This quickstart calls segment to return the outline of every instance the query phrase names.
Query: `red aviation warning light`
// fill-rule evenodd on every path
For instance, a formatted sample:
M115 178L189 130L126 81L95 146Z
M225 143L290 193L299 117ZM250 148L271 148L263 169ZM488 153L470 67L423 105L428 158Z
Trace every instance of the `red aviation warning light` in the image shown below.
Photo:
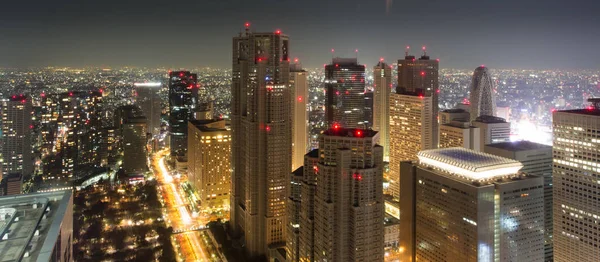
M182 72L180 72L179 76L182 77L184 76L184 73Z
M246 28L249 28L250 27L250 23L248 22L246 22L245 25Z
M267 132L270 132L271 130L270 126L267 125L265 129L266 129Z
M362 175L358 174L353 174L353 178L356 180L361 181L362 179Z
M384 58L382 57L380 57L379 61L382 62L384 61Z
M279 29L275 31L276 36L277 35L280 35L281 33L281 29L280 31Z
M302 102L303 100L302 96L298 96L297 100L299 101L297 102Z
M362 133L363 134L361 130L356 130L356 136L358 137L362 137Z
M294 58L294 62L297 63L299 62L299 59L298 58Z
M423 94L419 94L418 96L421 100L422 98L423 100L424 96Z
M425 71L421 71L420 74L421 76L425 76Z
M340 127L340 125L336 123L333 125L333 129L336 130L338 130Z

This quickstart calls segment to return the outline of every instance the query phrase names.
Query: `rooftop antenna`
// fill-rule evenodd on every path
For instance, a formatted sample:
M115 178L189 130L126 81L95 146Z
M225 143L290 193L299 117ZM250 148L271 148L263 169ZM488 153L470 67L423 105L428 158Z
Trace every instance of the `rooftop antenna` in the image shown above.
M332 61L333 61L335 49L332 48L331 51L332 57Z
M249 34L250 22L246 22L245 25L245 33L247 37Z
M410 46L407 45L405 49L405 56L409 56L409 54Z
M355 56L358 62L358 60L359 50L357 49L355 49Z
M423 52L423 56L427 56L426 51L426 46L423 46L422 48Z

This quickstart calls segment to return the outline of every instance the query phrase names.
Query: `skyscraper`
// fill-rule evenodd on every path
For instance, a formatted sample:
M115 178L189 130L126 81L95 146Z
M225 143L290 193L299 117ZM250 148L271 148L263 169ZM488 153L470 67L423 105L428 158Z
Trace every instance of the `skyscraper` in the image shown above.
M434 134L433 123L433 97L429 96L425 96L421 93L403 91L400 93L392 93L390 101L390 157L389 161L390 169L390 189L393 196L397 198L399 193L400 165L400 161L416 160L418 151L436 148L438 144L433 141Z
M370 130L335 127L323 132L319 139L319 150L307 154L301 197L300 244L300 261L383 261L384 237L384 206L382 182L383 172L383 148L377 144L378 132ZM317 184L315 178L319 179Z
M304 156L308 150L308 135L309 131L308 126L308 118L307 101L309 97L308 90L307 72L303 70L300 64L296 62L290 66L290 87L292 94L291 96L294 100L291 105L292 119L293 124L292 129L292 171L304 165Z
M140 174L147 171L147 121L139 107L131 105L129 106L123 106L117 109L115 113L116 120L122 140L123 148L123 169L126 174Z
M62 163L61 168L61 174L56 177L59 183L67 181L77 173L84 170L82 167L95 167L101 164L100 149L102 145L102 119L103 105L102 100L103 94L99 91L90 92L78 91L74 91L59 94L55 99L59 100L58 130L56 138L56 149L59 153L60 159Z
M544 206L543 177L517 173L523 165L517 161L462 148L447 148L421 151L419 154L419 163L409 162L401 162L400 237L401 261L544 261L544 224L543 220Z
M135 86L135 102L142 110L147 119L147 131L153 135L158 135L160 132L161 123L162 105L162 100L159 93L161 87L161 83L136 83Z
M197 75L193 74L188 71L173 71L169 73L169 110L170 144L171 156L180 159L185 159L187 151L187 125L189 120L193 119L193 115L197 102L198 96Z
M439 61L430 59L426 52L425 47L423 47L423 53L421 57L417 59L415 56L409 55L408 49L403 60L398 60L398 83L396 89L397 93L416 93L421 94L426 97L431 97L432 104L431 113L432 117L427 121L431 121L432 139L433 145L437 147L438 141L438 115L439 107L438 103L439 99L439 88L438 79Z
M286 238L287 238L286 245L286 261L291 262L300 262L300 241L301 205L302 204L301 197L302 187L304 175L304 166L301 166L291 173L290 194L288 199L287 213L288 220Z
M232 140L232 160L233 178L230 223L233 229L243 237L247 254L252 257L269 254L269 247L285 244L287 189L290 183L292 139L291 102L291 91L289 85L289 38L278 30L270 33L253 33L247 28L245 34L233 38L232 100L231 105Z
M230 131L226 129L225 120L191 120L188 125L188 180L194 186L200 197L200 202L201 210L205 211L220 210L228 210L230 206L231 172L231 165L230 161L231 153L231 136Z
M482 66L476 68L473 74L470 89L470 116L472 121L476 119L477 117L485 115L490 116L496 116L496 101L494 91L495 86L493 81L491 75L486 67L482 65Z
M511 159L516 160L522 163L524 167L519 171L529 174L543 177L544 181L544 234L545 236L544 241L545 257L544 261L553 261L553 251L552 246L553 236L552 231L553 223L552 214L553 216L552 198L552 146L548 146L524 140L520 141L491 144L485 146L485 153L491 154Z
M380 137L380 143L384 148L384 161L389 161L389 147L390 141L389 143L390 109L390 96L392 88L392 68L381 60L373 69L374 84L373 113L373 130L379 131Z
M367 117L373 113L368 111L367 103L365 100L365 66L358 64L357 58L333 58L331 64L325 66L325 79L326 99L325 103L326 107L325 111L327 126L331 127L336 124L346 128L369 127L373 121Z
M19 173L23 175L31 175L33 171L32 146L31 136L32 122L32 101L30 97L22 95L14 95L8 98L0 100L0 113L2 117L0 120L1 126L0 143L1 153L0 158L2 161L2 172L0 177L13 173Z
M591 101L594 105L585 109L558 111L553 114L553 132L554 136L553 145L553 204L554 210L553 219L554 261L560 262L567 261L600 261L600 226L600 184L600 99L592 99Z

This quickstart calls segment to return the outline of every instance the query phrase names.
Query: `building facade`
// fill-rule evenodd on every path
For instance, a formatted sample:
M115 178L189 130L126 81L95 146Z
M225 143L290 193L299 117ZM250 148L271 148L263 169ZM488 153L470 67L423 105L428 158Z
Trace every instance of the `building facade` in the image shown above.
M23 175L31 175L33 172L33 167L32 144L31 135L33 127L32 124L32 101L30 97L23 95L14 95L8 98L0 100L0 113L2 117L0 120L1 127L0 142L1 153L0 158L2 161L1 166L2 170L1 177L6 176L12 173L19 173Z
M384 161L389 161L389 146L390 106L390 97L392 89L392 67L381 61L373 68L374 89L373 100L373 130L379 131L380 137L379 144L384 147Z
M309 98L307 77L308 73L303 69L299 63L295 63L290 66L290 79L289 77L291 96L294 100L291 104L292 120L293 124L292 129L292 171L304 165L304 156L308 151L308 135L309 131L308 126L308 116L307 101Z
M543 177L544 181L544 236L544 241L545 257L544 261L553 261L553 250L552 246L553 236L553 221L552 217L553 213L552 180L552 146L549 146L523 140L523 141L510 142L491 144L485 146L485 153L487 153L506 158L516 160L523 164L523 168L519 171L529 174Z
M390 151L389 168L390 190L396 199L399 195L400 161L417 160L417 153L422 150L437 148L437 143L434 142L434 131L432 118L433 99L431 96L425 96L420 93L405 93L391 93L390 104Z
M162 100L159 94L160 89L161 85L142 84L134 85L135 99L135 104L139 106L142 110L147 119L147 131L154 136L160 134L161 126L162 104Z
M231 189L231 132L225 127L225 120L191 120L188 125L188 180L194 186L200 197L200 204L201 210L207 212L223 210L230 211Z
M245 34L233 38L232 100L231 105L232 145L232 160L233 178L230 223L234 231L243 238L248 255L252 257L269 254L269 247L285 244L286 222L286 203L288 187L290 183L292 139L291 92L289 85L289 38L280 31L265 33L253 33L247 28Z
M365 66L358 63L357 58L333 58L332 63L325 66L325 90L326 94L325 109L326 123L329 128L336 124L346 128L369 127L372 123L372 119L367 118L373 113L369 111L368 103L365 100Z
M480 148L476 151L483 151L485 145L497 143L510 142L510 123L507 122L502 118L491 116L481 116L476 118L476 120L472 121L471 125L480 129Z
M598 225L600 221L600 125L600 106L597 102L593 107L586 109L553 112L553 204L554 209L553 219L554 261L560 262L567 261L600 261L600 229Z
M439 112L439 123L440 125L445 124L447 124L453 121L468 122L470 122L470 116L469 112L463 109L447 109L449 110L444 110Z
M291 173L290 194L288 200L287 212L288 220L287 226L286 255L286 261L291 262L300 262L300 239L301 207L302 209L301 203L302 183L304 175L304 166L301 166Z
M452 122L440 125L440 135L439 148L461 147L478 151L481 148L480 143L480 129L476 127L471 126L469 122L452 121Z
M169 74L168 93L169 105L169 123L171 156L185 161L185 157L187 152L187 125L189 120L193 119L193 115L197 104L198 95L197 74L193 74L188 71L171 71Z
M419 154L419 162L402 162L400 208L400 237L401 261L544 261L544 224L543 219L544 205L543 178L517 173L523 165L516 161L463 148L447 148L421 151Z
M496 116L496 108L495 85L488 69L483 65L477 68L476 68L473 74L470 89L470 113L471 121L476 120L480 116Z

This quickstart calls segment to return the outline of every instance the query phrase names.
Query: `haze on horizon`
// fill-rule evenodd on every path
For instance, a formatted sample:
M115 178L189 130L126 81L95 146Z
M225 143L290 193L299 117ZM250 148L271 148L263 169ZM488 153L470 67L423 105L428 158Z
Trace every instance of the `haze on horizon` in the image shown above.
M191 68L207 66L226 68L231 67L231 38L239 33L245 22L250 21L254 31L272 31L280 29L291 38L291 55L298 57L305 67L319 67L330 60L332 47L336 50L335 56L354 57L358 48L360 62L372 66L382 57L391 63L404 55L404 46L411 45L414 54L420 54L420 47L425 44L430 55L441 60L441 68L474 68L482 63L493 68L526 68L597 69L600 56L597 45L600 41L597 14L600 9L600 2L589 0L564 1L558 0L536 1L530 0L480 1L472 0L450 1L349 0L303 1L280 0L160 1L121 1L33 0L5 2L0 10L0 67L81 66L121 66Z

